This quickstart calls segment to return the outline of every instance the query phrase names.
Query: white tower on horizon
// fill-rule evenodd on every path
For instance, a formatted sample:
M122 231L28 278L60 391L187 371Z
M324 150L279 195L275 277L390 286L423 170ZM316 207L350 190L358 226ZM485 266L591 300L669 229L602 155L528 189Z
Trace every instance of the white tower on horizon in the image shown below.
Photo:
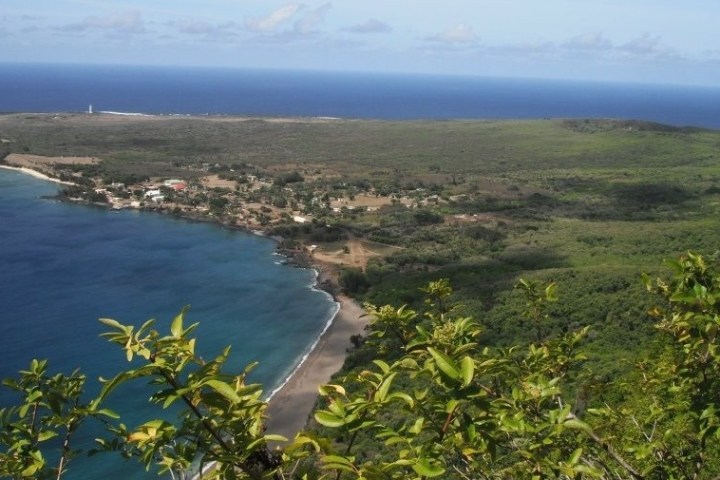
M92 104L90 104L88 110L88 114L93 114L93 108Z

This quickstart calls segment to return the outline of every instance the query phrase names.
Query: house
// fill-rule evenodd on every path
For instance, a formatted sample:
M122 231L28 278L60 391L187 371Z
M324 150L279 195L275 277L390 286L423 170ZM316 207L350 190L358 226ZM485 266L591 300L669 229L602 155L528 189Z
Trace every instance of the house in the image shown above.
M294 222L303 224L309 221L308 220L308 219L304 217L295 215L297 216L293 216L293 220Z

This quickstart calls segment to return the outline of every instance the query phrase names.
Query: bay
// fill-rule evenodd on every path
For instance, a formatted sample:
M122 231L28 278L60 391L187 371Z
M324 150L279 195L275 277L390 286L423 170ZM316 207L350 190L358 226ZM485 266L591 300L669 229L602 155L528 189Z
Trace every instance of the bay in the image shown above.
M273 241L249 233L137 211L118 212L46 199L57 192L57 185L15 172L0 169L0 349L3 357L0 366L0 378L13 376L34 358L48 358L52 372L81 370L88 375L90 392L98 390L98 376L108 377L128 365L121 349L98 337L104 328L97 320L100 316L138 325L150 318L157 318L157 328L168 330L171 319L185 305L191 305L188 322L198 322L198 352L211 359L227 345L233 345L227 371L239 371L252 360L261 362L250 379L263 384L267 393L279 385L308 350L336 310L336 305L326 293L312 289L316 272L282 265ZM149 474L112 456L102 455L89 460L78 459L67 478L144 478ZM124 423L130 427L155 416L147 407L148 391L144 385L132 385L110 398L110 407L122 413ZM1 404L13 401L7 392L0 394ZM94 431L81 440L91 442Z

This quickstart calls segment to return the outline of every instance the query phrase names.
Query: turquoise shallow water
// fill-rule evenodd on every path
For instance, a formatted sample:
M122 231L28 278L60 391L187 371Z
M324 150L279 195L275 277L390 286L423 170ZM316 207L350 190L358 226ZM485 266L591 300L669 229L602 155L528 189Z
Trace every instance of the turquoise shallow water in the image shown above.
M0 353L0 377L5 378L26 367L32 358L48 358L52 371L70 371L79 367L89 376L91 389L97 389L97 376L109 376L127 364L121 350L97 336L104 330L96 319L104 316L139 325L148 318L157 318L159 328L168 328L170 320L185 304L190 304L189 322L201 322L197 332L199 353L212 357L228 344L233 346L228 368L238 370L251 361L261 362L251 378L271 391L285 379L318 336L337 308L325 293L312 289L316 273L280 264L273 241L247 233L135 211L112 212L86 206L63 203L42 197L57 193L57 185L0 168ZM68 479L105 478L155 478L112 457L105 456L76 462ZM121 412L126 425L133 425L150 416L146 406L147 391L140 385L123 391L111 399L111 407ZM0 393L0 404L11 401L5 393Z

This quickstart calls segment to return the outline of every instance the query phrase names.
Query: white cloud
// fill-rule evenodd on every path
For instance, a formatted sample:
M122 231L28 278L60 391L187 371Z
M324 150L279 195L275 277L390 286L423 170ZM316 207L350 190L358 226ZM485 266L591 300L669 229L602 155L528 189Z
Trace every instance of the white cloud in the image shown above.
M269 32L274 30L282 24L288 21L300 11L302 7L300 4L287 4L275 10L265 17L255 18L250 18L245 21L245 27L249 30L260 33Z
M445 43L471 43L477 41L477 36L473 28L465 23L462 23L437 34L427 38L427 40Z
M622 52L636 56L654 56L666 53L661 49L660 42L660 35L653 36L648 33L645 33L640 37L633 39L617 48Z
M373 18L366 21L366 22L354 25L349 27L343 30L353 33L361 34L378 33L388 33L392 31L392 27L385 23L379 20Z
M199 20L197 21L186 21L173 24L177 29L179 33L188 35L203 36L217 38L222 38L234 35L239 26L234 22L231 21L220 24L213 24Z
M583 50L587 51L600 50L608 50L613 48L612 42L600 33L588 33L576 36L563 43L562 47L572 50Z
M570 38L561 43L544 42L513 44L487 45L482 48L483 53L495 54L501 56L510 56L519 58L579 60L598 60L615 62L620 61L624 62L629 61L653 60L661 58L670 59L677 61L683 58L670 48L662 44L660 36L645 34L622 44L613 41L600 33L588 33Z
M490 45L486 45L481 48L479 52L509 58L525 59L530 58L553 58L558 56L564 49L554 43L546 41L533 42L512 44Z
M326 3L309 12L294 24L294 31L299 34L304 35L308 35L316 33L318 26L324 22L325 15L332 7L331 3Z
M61 26L58 29L65 32L81 32L91 30L101 30L113 33L129 34L146 33L147 29L140 13L136 11L126 11L102 17L94 16L87 17L78 23Z

